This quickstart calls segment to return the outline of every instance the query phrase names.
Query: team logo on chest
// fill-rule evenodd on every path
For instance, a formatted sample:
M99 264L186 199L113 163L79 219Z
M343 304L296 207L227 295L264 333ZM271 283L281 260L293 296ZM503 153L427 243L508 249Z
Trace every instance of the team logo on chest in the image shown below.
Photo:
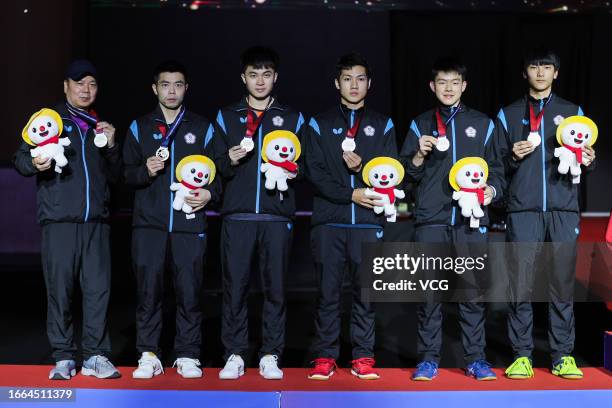
M557 126L565 119L562 115L558 115L553 118L554 125L555 124Z
M284 119L280 116L276 116L272 118L272 122L274 126L279 127L283 126L284 122Z
M469 126L469 127L465 129L465 133L468 137L473 138L476 136L477 132L475 128L471 126Z
M367 125L363 130L364 134L367 136L373 136L375 133L375 128L370 125Z
M194 144L196 141L196 137L192 132L185 134L184 139L187 144Z

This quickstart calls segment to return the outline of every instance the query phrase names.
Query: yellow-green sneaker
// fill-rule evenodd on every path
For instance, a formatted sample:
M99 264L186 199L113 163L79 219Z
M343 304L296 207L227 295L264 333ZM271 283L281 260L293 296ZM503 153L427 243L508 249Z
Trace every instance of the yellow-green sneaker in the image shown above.
M560 359L553 363L552 374L566 379L574 379L574 380L583 378L583 373L576 365L574 358L570 356L564 356L560 358Z
M511 379L528 379L534 377L534 374L531 361L528 357L518 357L505 371L506 376Z

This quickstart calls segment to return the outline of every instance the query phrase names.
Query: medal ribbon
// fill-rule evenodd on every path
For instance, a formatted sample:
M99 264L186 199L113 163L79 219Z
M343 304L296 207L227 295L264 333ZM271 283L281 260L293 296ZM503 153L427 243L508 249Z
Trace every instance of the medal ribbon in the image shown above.
M530 126L530 130L533 134L539 132L540 127L544 112L546 106L549 102L551 100L552 94L551 94L544 103L543 107L537 116L536 116L534 111L533 104L528 101L530 118L529 117Z
M354 122L352 127L350 127L347 131L347 137L353 139L355 138L357 133L359 129L360 123L364 113L363 114L363 110Z
M262 121L265 115L274 101L274 98L270 98L270 100L267 106L263 112L258 117L254 111L249 107L247 111L247 115L246 128L245 138L249 138L252 139L254 135Z
M167 148L172 142L174 138L176 131L180 125L183 119L186 110L185 109L184 105L182 105L178 115L172 125L171 124L166 132L164 127L159 127L161 133L163 138L160 147Z
M446 122L443 121L439 107L435 110L436 117L438 136L438 138L446 137L446 132L447 126L454 118L459 111L460 106L459 105L456 107L451 109L451 114Z
M65 105L67 109L71 115L80 119L92 127L96 127L98 121L98 117L95 111L91 110L88 112L84 110L76 108L66 101Z

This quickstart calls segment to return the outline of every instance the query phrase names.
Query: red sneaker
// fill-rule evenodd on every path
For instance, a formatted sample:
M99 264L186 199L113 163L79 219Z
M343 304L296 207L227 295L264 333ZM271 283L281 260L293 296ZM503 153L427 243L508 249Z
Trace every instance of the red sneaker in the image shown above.
M375 360L372 358L364 357L352 361L351 363L352 365L351 374L361 379L368 380L372 380L379 379L380 375L374 370Z
M334 359L330 358L318 358L314 360L314 366L308 375L308 379L317 380L327 380L333 375L336 368L336 363Z

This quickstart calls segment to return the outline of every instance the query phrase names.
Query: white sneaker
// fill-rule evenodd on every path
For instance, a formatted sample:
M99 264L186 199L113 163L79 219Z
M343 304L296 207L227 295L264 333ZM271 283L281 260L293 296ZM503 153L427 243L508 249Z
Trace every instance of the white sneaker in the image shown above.
M219 379L237 379L244 374L244 362L242 358L238 355L232 354L228 359L223 369L219 373Z
M201 364L198 359L194 359L185 357L180 357L174 362L173 367L177 365L177 370L178 374L185 378L201 378L203 375L203 371L199 368Z
M259 372L262 377L269 380L279 380L283 378L283 371L278 368L278 356L269 354L264 356L260 359L259 366Z
M150 379L154 376L164 373L163 367L160 361L154 353L150 352L143 352L138 362L138 368L132 372L132 377L136 379Z

